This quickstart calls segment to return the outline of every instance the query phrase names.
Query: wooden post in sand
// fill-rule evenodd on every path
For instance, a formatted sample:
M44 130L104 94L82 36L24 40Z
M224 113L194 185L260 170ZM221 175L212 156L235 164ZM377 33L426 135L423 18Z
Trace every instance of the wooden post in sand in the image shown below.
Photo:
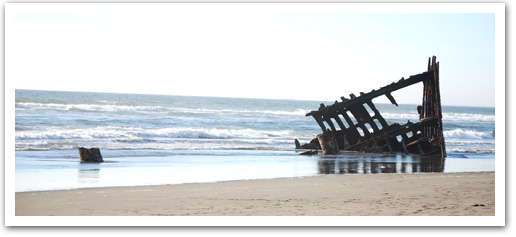
M80 155L81 163L99 163L103 162L103 159L101 154L99 148L90 148L78 147L79 155Z

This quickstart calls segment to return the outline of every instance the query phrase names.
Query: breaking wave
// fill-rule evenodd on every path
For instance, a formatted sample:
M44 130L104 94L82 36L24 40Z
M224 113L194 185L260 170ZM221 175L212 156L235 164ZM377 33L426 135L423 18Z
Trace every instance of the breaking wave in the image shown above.
M248 129L230 129L208 128L170 128L148 129L137 127L124 127L100 126L95 128L84 128L68 129L50 128L44 131L22 131L16 132L16 139L83 139L106 138L147 138L151 137L174 138L193 138L216 139L243 138L254 139L259 138L282 137L292 135L290 130L271 131Z
M141 106L119 105L111 105L89 104L65 104L47 103L49 104L35 103L26 102L22 103L16 103L16 110L50 110L73 111L92 111L105 112L128 111L139 112L161 111L164 109L160 106Z
M104 101L99 102L105 102L110 104L70 104L48 103L39 103L25 102L15 103L16 110L46 110L69 111L96 112L130 112L153 113L167 113L171 115L192 114L226 114L235 115L240 114L259 115L263 114L268 115L277 115L300 116L304 117L307 111L304 109L278 110L258 110L236 109L220 109L198 108L175 107L153 106L118 105L115 105L114 102Z
M138 127L126 127L101 126L94 128L77 128L73 129L65 128L49 128L45 130L31 131L17 131L15 134L17 146L16 150L28 150L43 147L57 149L69 149L80 145L85 142L90 143L101 143L103 147L110 149L115 148L125 148L129 149L144 148L168 148L199 149L208 147L213 149L234 147L232 148L237 148L241 145L250 148L256 148L265 145L289 144L289 146L293 146L293 137L296 135L294 131L286 130L277 130L273 131L248 129L203 128L165 128L149 129ZM184 144L179 147L178 141Z
M443 122L495 122L495 116L493 115L478 114L464 113L443 113L443 119L442 117ZM382 115L385 119L400 120L409 120L414 122L419 120L419 115L416 113L382 113ZM375 114L371 114L372 117Z
M478 131L459 129L456 129L448 131L443 131L443 132L445 139L453 139L470 140L472 139L477 140L494 139L495 135L494 131Z

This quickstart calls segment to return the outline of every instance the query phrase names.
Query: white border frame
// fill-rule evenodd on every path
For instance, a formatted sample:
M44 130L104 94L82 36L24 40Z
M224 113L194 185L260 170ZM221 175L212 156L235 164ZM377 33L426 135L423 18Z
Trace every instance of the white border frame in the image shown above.
M251 7L258 11L262 9L295 12L387 13L495 13L495 80L496 96L495 101L496 115L496 139L495 143L496 183L496 215L487 217L482 216L464 217L437 216L427 217L360 217L355 216L329 217L224 217L136 217L129 216L115 217L70 217L66 216L52 217L35 217L15 216L15 186L14 181L15 153L14 149L15 117L15 90L12 86L11 75L9 71L9 62L5 61L5 199L5 226L12 226L505 226L505 103L505 3L474 3L470 4L458 3L306 3L299 4L293 3L246 3L246 7ZM37 7L31 4L15 3L6 3L5 8L5 33L7 34L12 26L13 12L19 7ZM9 48L4 46L6 60L10 54ZM7 47L10 43L6 36L5 41ZM105 2L102 7L110 7ZM216 3L220 4L239 4L237 3ZM91 6L92 2L86 5Z

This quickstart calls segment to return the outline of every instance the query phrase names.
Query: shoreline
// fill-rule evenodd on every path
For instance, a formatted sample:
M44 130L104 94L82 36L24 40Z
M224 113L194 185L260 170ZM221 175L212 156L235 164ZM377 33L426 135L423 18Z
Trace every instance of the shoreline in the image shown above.
M93 189L130 188L156 187L167 186L185 185L202 184L214 184L227 182L254 181L266 180L297 179L303 179L315 177L328 176L348 176L371 175L406 175L429 174L462 174L489 173L496 173L493 171L466 171L462 172L428 172L406 173L365 173L331 174L322 174L302 176L286 177L259 178L246 179L230 180L208 181L194 182L163 184L136 185L132 186L128 185L115 186L95 187L82 187L78 188L58 189L41 190L19 191L15 191L15 194L28 193L56 192L63 191L76 191Z
M94 188L49 191L19 192L15 193L15 216L22 216L495 216L495 172L469 172L467 173L444 173L329 175L304 177L227 181L207 183L197 183L166 185Z
M78 151L22 152L16 152L15 192L70 190L82 188L109 187L123 187L157 185L215 182L234 180L246 180L312 176L333 174L346 175L352 174L387 173L415 173L431 171L448 173L459 172L489 172L495 170L495 157L457 158L449 157L445 159L444 170L421 160L418 156L399 154L375 154L347 153L335 158L323 156L301 156L290 151L272 151L198 150L192 151L174 150L170 151L166 150L109 151L104 154L105 162L100 164L90 163L81 163L73 157Z

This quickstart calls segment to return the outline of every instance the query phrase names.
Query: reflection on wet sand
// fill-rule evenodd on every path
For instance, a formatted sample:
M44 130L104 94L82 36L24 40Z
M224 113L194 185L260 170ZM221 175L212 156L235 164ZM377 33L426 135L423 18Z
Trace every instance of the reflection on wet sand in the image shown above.
M406 155L396 154L395 157L375 156L338 157L328 157L322 156L318 162L318 174L361 174L384 173L408 173L431 172L443 172L444 166L440 159L436 159L433 157L425 157L414 155Z
M90 168L86 169L79 169L78 172L78 183L84 183L82 184L89 183L97 183L99 182L100 174L100 169L98 168Z

